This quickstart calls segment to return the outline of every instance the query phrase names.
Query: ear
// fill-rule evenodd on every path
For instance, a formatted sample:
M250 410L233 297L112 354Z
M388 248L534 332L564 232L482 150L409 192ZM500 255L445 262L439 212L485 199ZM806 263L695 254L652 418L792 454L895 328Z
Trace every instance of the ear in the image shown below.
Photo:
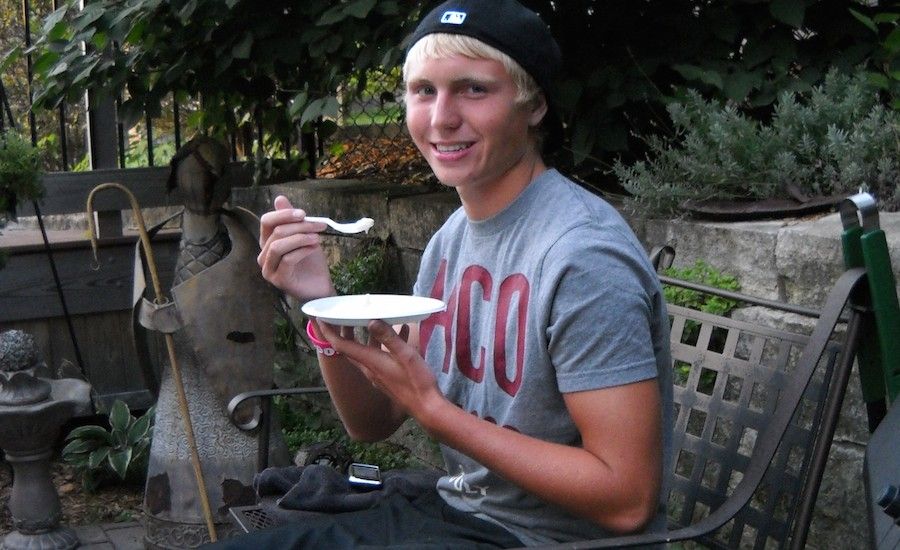
M529 114L529 127L537 127L543 119L548 110L548 107L546 99L542 93L535 98Z

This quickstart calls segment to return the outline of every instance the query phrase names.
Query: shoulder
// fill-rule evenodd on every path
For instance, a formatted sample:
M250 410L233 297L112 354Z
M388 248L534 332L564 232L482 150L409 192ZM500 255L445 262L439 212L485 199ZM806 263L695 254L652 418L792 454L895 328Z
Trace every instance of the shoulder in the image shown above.
M543 223L555 228L552 244L547 248L544 264L544 274L551 280L574 273L586 274L600 281L605 281L614 286L621 284L627 288L638 288L653 289L658 285L657 279L644 248L632 229L617 209L601 197L560 176L551 191L554 219L547 218Z
M553 248L556 253L562 253L569 248L582 249L587 252L619 250L619 253L640 258L647 255L634 232L621 213L601 196L586 189L554 170L550 170L540 191L543 196L541 203L545 205L542 216L542 223L555 234L557 239Z

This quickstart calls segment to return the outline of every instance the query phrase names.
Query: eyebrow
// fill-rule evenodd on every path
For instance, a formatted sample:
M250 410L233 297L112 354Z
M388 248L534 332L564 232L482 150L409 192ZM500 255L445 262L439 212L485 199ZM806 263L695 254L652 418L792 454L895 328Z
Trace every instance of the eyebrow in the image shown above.
M485 84L492 84L498 81L496 77L488 76L468 75L453 79L450 83L451 86L467 85L472 83ZM434 84L431 79L424 77L420 77L407 80L406 85L428 84Z

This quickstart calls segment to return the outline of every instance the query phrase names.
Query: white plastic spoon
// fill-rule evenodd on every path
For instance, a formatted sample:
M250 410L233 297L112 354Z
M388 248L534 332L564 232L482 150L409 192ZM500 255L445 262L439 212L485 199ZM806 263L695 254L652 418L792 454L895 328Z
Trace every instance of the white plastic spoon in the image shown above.
M374 226L374 219L365 217L354 222L346 223L340 223L326 217L305 216L304 221L319 223L324 223L336 231L347 234L353 234L363 232L367 232Z

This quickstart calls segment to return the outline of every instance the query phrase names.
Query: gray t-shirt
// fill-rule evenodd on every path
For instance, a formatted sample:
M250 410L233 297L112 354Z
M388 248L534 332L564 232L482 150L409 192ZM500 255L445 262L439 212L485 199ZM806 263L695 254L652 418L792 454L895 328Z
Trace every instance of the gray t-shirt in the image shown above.
M672 382L667 313L660 285L641 245L623 219L608 203L574 184L553 169L536 178L508 207L488 220L470 222L460 208L432 238L423 256L414 294L439 298L448 303L447 311L431 316L420 325L420 346L444 396L467 412L535 438L579 447L580 435L564 404L563 393L610 387L658 377L663 404L664 472L671 460ZM437 488L449 505L503 525L527 545L607 536L599 526L542 501L450 447L441 446L448 472ZM665 527L664 502L653 528Z

